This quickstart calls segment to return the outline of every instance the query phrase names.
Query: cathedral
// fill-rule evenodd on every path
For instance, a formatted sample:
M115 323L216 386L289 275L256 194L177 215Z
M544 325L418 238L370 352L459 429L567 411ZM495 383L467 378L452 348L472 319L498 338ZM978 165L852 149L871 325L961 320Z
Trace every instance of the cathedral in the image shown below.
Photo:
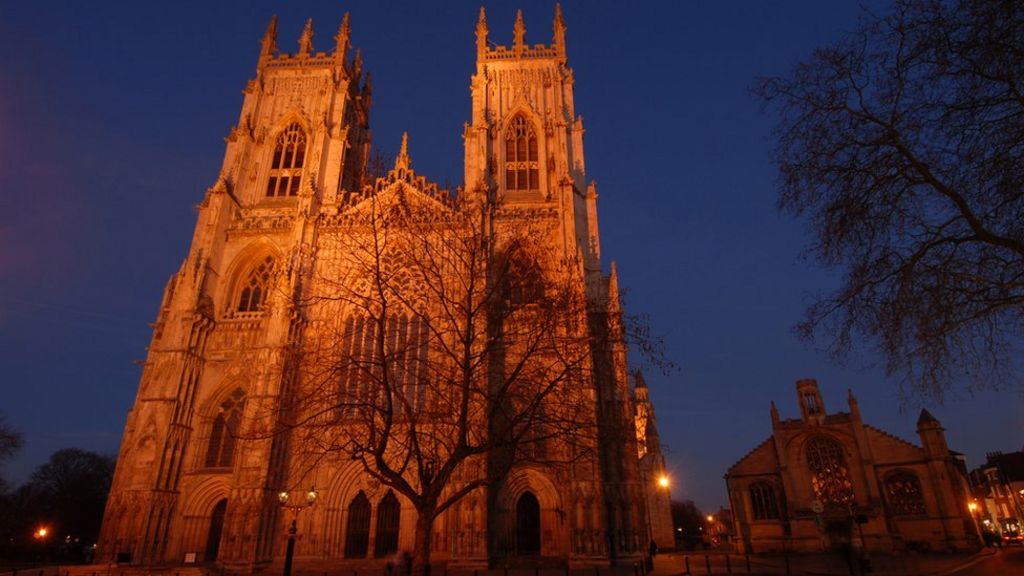
M803 552L860 548L867 552L936 551L969 551L978 549L978 533L968 506L970 492L964 462L948 447L940 421L923 409L917 422L919 446L865 423L853 392L848 393L848 411L828 413L816 380L806 378L795 383L801 418L781 418L774 402L770 410L772 434L731 467L725 476L739 546L748 553Z
M458 190L443 190L415 172L407 136L391 168L373 167L370 122L373 91L358 51L351 55L349 17L342 18L330 52L314 50L312 20L306 23L295 54L278 50L275 18L262 39L255 76L246 86L239 119L228 135L220 175L201 200L189 253L164 290L133 408L129 411L95 560L141 566L212 564L243 574L293 561L325 567L341 562L381 563L428 548L430 562L469 568L508 565L580 567L640 561L654 547L672 547L668 483L651 403L641 374L629 368L614 262L606 274L601 262L596 187L585 175L582 120L574 111L573 74L566 61L566 25L556 5L551 44L527 44L521 11L509 46L492 44L483 8L476 27L476 68L471 78L472 117L464 128L464 180Z

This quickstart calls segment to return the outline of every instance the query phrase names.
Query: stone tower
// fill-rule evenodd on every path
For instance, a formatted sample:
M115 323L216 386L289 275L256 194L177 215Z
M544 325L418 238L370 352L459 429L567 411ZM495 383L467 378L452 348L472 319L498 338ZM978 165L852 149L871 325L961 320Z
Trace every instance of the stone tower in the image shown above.
M454 211L460 203L486 206L496 223L527 212L547 222L560 259L576 265L579 290L586 295L586 330L594 336L586 357L592 367L593 410L598 437L589 448L595 462L559 470L540 466L518 469L442 513L436 521L433 560L478 567L523 551L515 541L521 503L531 505L533 555L581 566L640 558L650 542L615 268L602 274L594 185L585 183L581 120L574 115L572 71L566 66L565 23L557 7L552 44L527 46L522 13L516 16L512 47L492 46L483 10L477 25L477 67L472 79L472 122L465 127L465 180L458 203L412 170L406 138L393 168L385 177L369 179L371 85L358 51L350 57L348 15L343 17L329 53L315 51L313 22L306 22L294 54L277 50L277 20L272 20L263 38L255 77L246 86L238 124L230 131L220 175L198 207L197 223L187 258L168 282L158 313L135 403L129 414L96 558L147 565L209 560L238 573L253 572L282 559L289 522L277 497L295 481L297 450L288 434L263 434L268 416L287 410L307 375L294 359L322 336L312 326L333 311L316 305L321 277L339 273L338 253L346 235L357 235L359 211L375 199L400 197ZM295 552L300 562L379 559L412 547L415 510L351 461L331 460L300 479L320 489L317 505L298 517L297 529L304 537Z

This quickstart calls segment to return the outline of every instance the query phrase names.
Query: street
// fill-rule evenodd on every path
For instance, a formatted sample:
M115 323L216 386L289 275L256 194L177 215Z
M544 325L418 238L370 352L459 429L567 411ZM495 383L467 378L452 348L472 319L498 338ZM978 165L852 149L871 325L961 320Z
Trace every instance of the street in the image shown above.
M946 573L957 576L1001 576L1024 575L1024 546L1008 546L1003 548L1002 552L983 559L961 570Z

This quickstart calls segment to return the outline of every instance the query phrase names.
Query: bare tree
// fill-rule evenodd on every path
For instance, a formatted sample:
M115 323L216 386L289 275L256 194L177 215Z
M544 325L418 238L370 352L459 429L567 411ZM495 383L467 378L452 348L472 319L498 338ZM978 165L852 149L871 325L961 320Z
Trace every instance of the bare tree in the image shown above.
M503 211L486 202L455 202L435 190L429 194L399 186L382 193L351 199L352 206L324 231L307 297L297 306L305 315L306 328L292 363L296 376L282 417L298 467L291 470L293 480L327 462L357 462L365 473L406 498L417 511L412 565L417 574L429 569L432 528L437 517L467 495L500 481L516 466L528 462L558 467L593 455L597 426L591 372L594 340L582 267L573 253L566 257L557 246L558 219L546 212Z
M21 433L7 423L2 415L0 415L0 463L14 456L20 449L23 443L23 437ZM6 482L0 475L0 495L6 493L8 487Z
M1010 361L1019 348L1024 315L1024 4L1012 1L899 0L889 15L866 14L857 29L833 46L819 49L787 77L760 79L755 94L780 112L776 161L780 170L779 207L806 219L814 237L808 253L826 266L843 268L846 276L837 290L812 304L798 330L807 338L825 335L833 353L843 357L860 335L876 343L885 357L887 372L903 376L903 391L913 390L939 400L952 388L1019 385L1019 376Z

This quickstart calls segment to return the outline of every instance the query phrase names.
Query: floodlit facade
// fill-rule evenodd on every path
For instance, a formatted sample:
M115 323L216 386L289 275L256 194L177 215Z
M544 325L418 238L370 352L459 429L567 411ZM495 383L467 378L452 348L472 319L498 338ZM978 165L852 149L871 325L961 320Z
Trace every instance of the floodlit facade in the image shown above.
M671 541L667 487L647 491L642 484L665 473L650 403L643 386L634 405L622 334L616 276L602 272L595 185L586 181L582 121L574 112L572 69L567 67L564 20L557 9L551 45L527 45L521 12L516 19L511 47L492 45L483 9L476 30L477 68L471 79L472 117L465 127L465 179L462 188L449 194L415 173L406 140L390 172L370 176L372 87L358 54L350 58L348 15L342 22L329 53L314 51L312 22L307 22L294 55L278 51L276 20L263 37L255 78L247 84L238 123L229 133L220 176L201 201L190 253L166 285L135 402L129 414L95 560L150 565L214 562L237 572L251 572L282 561L292 518L299 536L296 561L330 563L391 558L413 548L415 511L400 493L371 478L355 460L329 456L304 469L298 462L299 452L310 452L293 437L265 425L271 414L287 412L312 376L293 360L328 339L320 328L336 317L344 347L357 348L368 332L325 290L325 278L346 283L346 251L356 237L364 237L370 214L383 209L432 211L441 221L471 205L484 207L500 238L503 223L524 217L540 223L565 275L585 297L588 312L579 324L591 343L578 392L596 432L580 458L561 466L534 464L515 467L499 484L475 490L436 518L431 560L469 567L522 560L575 566L640 559L653 539ZM415 350L427 331L413 319L398 319L385 339ZM279 493L292 491L292 506L307 485L316 487L316 503L296 514L281 505ZM339 391L357 387L341 377Z
M746 552L815 551L863 547L874 553L906 550L957 551L976 549L980 541L968 507L970 497L964 464L947 446L942 425L926 410L922 410L917 423L920 447L863 422L857 401L851 392L848 398L849 411L828 414L816 381L808 379L795 383L801 418L781 419L773 402L771 408L772 435L731 467L725 477L734 518L736 540Z

